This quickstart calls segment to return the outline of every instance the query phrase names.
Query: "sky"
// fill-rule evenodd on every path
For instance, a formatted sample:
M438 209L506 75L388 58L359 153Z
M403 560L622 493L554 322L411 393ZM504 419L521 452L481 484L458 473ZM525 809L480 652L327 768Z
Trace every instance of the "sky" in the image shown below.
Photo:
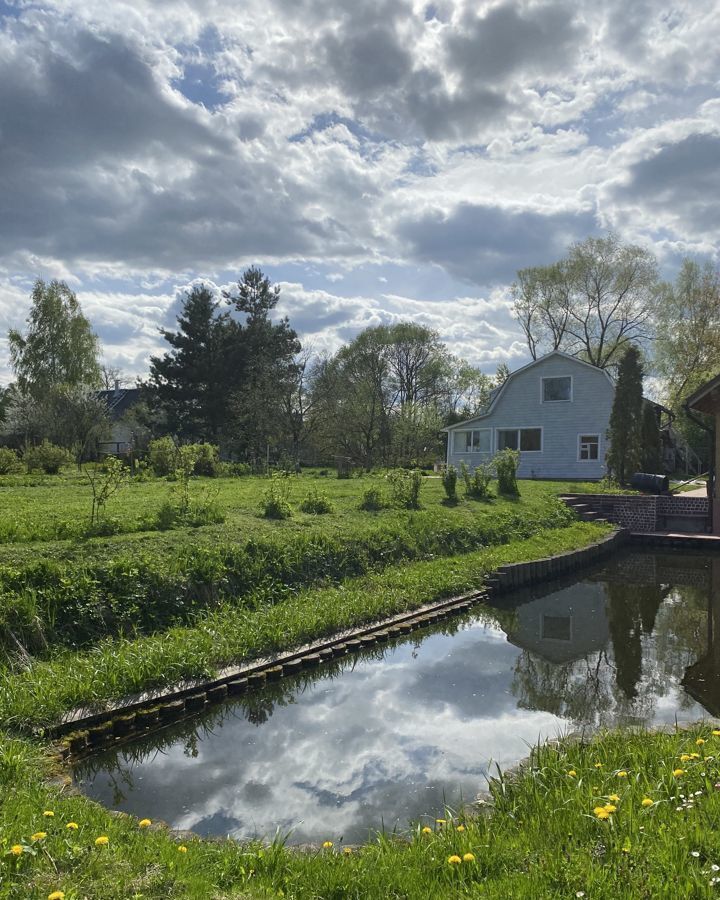
M101 340L105 362L132 376L145 374L150 355L164 349L159 329L173 325L184 289L199 281L227 288L253 263L282 288L278 309L316 351L332 351L368 326L410 319L436 329L454 352L491 373L501 361L515 368L527 361L527 349L511 314L510 286L518 269L558 260L572 242L610 230L655 252L664 276L672 278L684 256L719 261L720 240L720 18L717 0L591 0L477 2L473 0L334 0L324 3L301 0L111 0L0 0L0 383L10 380L6 330L24 326L33 280L59 278L71 285Z

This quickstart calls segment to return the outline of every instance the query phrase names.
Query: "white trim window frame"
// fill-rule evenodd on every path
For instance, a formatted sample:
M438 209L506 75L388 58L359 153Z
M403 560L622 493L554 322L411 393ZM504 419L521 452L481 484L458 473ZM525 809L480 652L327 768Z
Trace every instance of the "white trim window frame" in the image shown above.
M491 454L493 443L492 428L488 427L482 428L458 429L453 434L453 453L457 455L460 454ZM458 447L455 446L455 437L460 434L464 435L464 446ZM487 447L485 450L481 445L481 435L487 435Z
M562 403L573 402L574 386L572 375L556 375L554 376L541 376L541 387L540 396L541 403ZM570 385L569 397L564 399L546 399L545 394L545 382L553 380L561 380L569 379Z
M539 425L537 426L511 427L496 427L495 432L495 446L496 452L500 452L499 439L500 432L516 432L517 436L517 448L522 453L542 453L544 445L544 427ZM540 447L536 450L532 450L522 449L522 431L540 431Z
M577 440L577 458L578 462L598 462L600 459L600 444L601 436L597 433L585 432L587 433L578 433ZM595 456L592 455L592 448L595 447ZM583 456L584 451L587 455Z

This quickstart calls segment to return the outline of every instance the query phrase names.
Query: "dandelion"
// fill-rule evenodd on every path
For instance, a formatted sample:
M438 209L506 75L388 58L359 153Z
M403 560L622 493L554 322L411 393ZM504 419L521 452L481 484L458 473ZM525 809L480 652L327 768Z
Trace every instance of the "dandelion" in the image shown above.
M463 824L459 824L461 825L458 825L456 830L461 833L465 831L465 827Z
M427 826L426 826L421 829L423 834L431 834L433 833L431 828Z
M680 768L678 768L673 770L673 776L677 778L678 777L680 777L685 774L684 770Z
M187 853L187 848L185 845L181 845L179 846L178 847L178 852L183 853Z
M603 764L600 762L596 762L594 765L594 767L598 769L601 768ZM582 895L584 896L584 892ZM578 896L577 894L576 896Z
M456 865L461 863L462 861L460 856L456 855L450 855L447 860L450 865Z
M620 796L616 794L611 794L607 797L612 803L616 803L620 802Z
M48 900L64 900L65 896L65 892L58 890L53 892L48 895Z
M614 804L607 803L609 804L605 804L604 808L608 813L612 813L616 812L617 808Z
M720 866L719 866L716 864L712 864L710 867L713 872L715 872L720 871Z
M343 849L343 853L347 856L352 855L353 851L354 850L350 847L344 847Z
M437 825L442 825L446 824L446 819L439 818L435 820Z
M46 832L39 831L31 835L31 839L34 843L35 842L43 840L46 836Z
M622 778L626 778L628 775L627 771L623 770L617 772L617 777Z
M705 744L706 742L706 740L702 738L698 738L695 742L697 746L701 746Z
M328 840L323 843L323 849L331 849L333 846L333 842Z
M699 753L694 752L690 754L691 759L696 760L694 759L699 759L701 758Z
M695 858L699 858L700 856L700 852L695 850L693 851L689 854Z
M463 855L463 861L466 862L474 862L475 860L475 855L469 852Z
M10 847L10 853L14 856L21 856L24 851L22 845L17 844Z
M95 838L95 846L101 847L109 845L109 838L103 835Z
M610 813L603 807L598 806L594 808L593 812L598 819L604 820L610 818Z
M77 823L73 821L66 823L66 829L71 830L78 830L79 827Z
M715 736L720 736L720 729L715 729L712 731L712 735Z
M654 801L650 798L648 797L644 797L641 802L642 807L650 807L654 805Z
M568 776L572 778L576 777L577 774L575 770L569 770L567 773Z
M152 823L150 819L146 818L144 818L139 821L138 826L141 828L145 828L149 827Z
M51 818L55 815L54 811L50 810L46 810L42 813L44 817Z
M686 762L690 760L691 756L688 754L683 754L679 757L682 762Z

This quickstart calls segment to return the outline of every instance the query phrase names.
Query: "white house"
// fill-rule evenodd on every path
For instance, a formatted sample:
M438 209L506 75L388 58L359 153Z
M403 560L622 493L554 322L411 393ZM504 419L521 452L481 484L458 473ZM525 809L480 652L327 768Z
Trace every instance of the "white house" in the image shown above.
M471 468L491 458L497 451L507 448L520 450L519 477L594 480L605 476L606 435L615 391L614 383L607 372L559 351L555 351L511 373L502 386L495 391L486 413L444 429L448 434L447 463L459 467L463 461Z

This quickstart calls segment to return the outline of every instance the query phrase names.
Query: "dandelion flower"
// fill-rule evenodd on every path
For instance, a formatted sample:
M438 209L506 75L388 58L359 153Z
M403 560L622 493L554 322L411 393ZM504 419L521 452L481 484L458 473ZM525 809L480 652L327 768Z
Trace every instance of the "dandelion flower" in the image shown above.
M103 835L96 838L94 844L99 847L109 845L109 838Z
M720 736L720 729L715 729L712 731L712 735L715 736Z
M55 815L54 811L50 810L46 810L43 812L43 816L46 817L51 818Z
M594 765L595 768L602 768L602 765L604 765L600 762L596 762ZM584 894L583 895L584 897Z
M343 849L343 853L348 856L353 854L353 850L351 847L344 847Z
M693 759L699 759L701 758L699 753L694 752L690 754L690 758Z
M139 821L138 826L141 828L145 828L149 827L152 823L150 819L146 818L144 818Z
M706 740L702 738L698 738L695 742L697 746L701 746L705 744L706 742Z
M466 862L474 862L475 860L475 855L469 852L463 855L463 861Z
M650 807L654 805L654 801L650 798L645 796L641 802L642 807Z
M462 824L461 824L457 826L456 830L459 832L464 832L465 830L465 826Z
M462 861L460 856L456 855L450 855L447 860L450 865L456 865L461 863Z
M65 896L65 892L58 890L53 892L48 895L48 900L64 900Z
M617 772L617 777L622 778L626 778L628 775L627 771L623 770Z
M178 847L178 852L183 853L187 853L187 848L185 845L181 845L179 846Z
M436 824L441 825L446 824L446 819L439 818L435 820L436 822Z
M46 832L39 831L31 835L31 840L35 842L43 840L46 836Z
M430 827L426 826L422 828L422 833L425 834L432 834L432 830Z
M692 850L690 855L694 857L695 858L699 858L700 854L699 851L694 850L693 852Z
M323 849L329 849L333 847L333 842L328 840L323 843Z
M603 807L598 806L594 808L593 812L597 818L602 820L610 818L610 813Z
M679 757L682 762L686 762L690 760L691 756L688 754L683 754Z
M24 852L22 845L17 844L10 847L10 853L15 856L20 856Z
M609 803L604 805L604 809L609 813L613 813L617 811L617 807L613 804Z
M677 778L678 777L680 777L685 774L683 769L679 768L673 770L673 776Z
M620 796L616 794L611 794L607 797L612 803L616 803L620 802Z
M77 823L73 821L66 823L66 829L71 830L78 830L79 827Z
M572 778L576 777L577 774L575 770L569 770L567 773L568 776Z

